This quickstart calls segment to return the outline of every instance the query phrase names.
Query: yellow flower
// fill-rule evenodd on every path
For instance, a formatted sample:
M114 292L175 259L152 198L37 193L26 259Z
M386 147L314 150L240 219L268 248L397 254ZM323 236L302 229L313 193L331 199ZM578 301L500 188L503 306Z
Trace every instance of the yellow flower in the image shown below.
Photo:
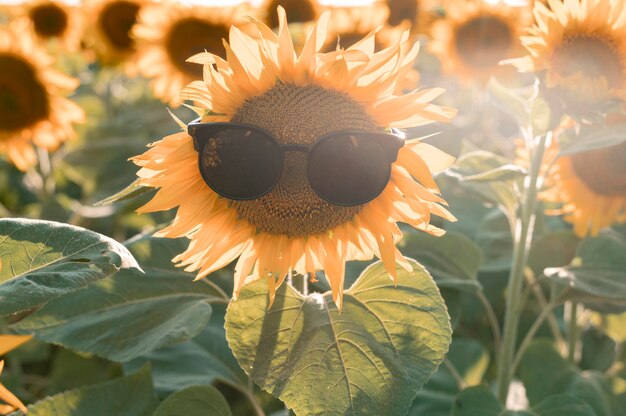
M616 223L626 223L626 142L618 145L585 152L578 153L558 158L550 169L546 181L546 190L541 194L544 200L562 205L560 209L552 210L551 213L564 216L565 221L572 223L575 233L582 238L588 234L595 235L602 229ZM548 153L550 155L546 160L548 165L559 150L556 144ZM610 123L626 121L622 118L608 121Z
M18 409L24 413L28 412L24 404L0 382L0 400L5 403L0 403L0 415L7 415ZM31 336L7 335L0 335L0 355L3 355L18 347L31 339ZM0 377L2 374L5 362L0 360Z
M85 4L85 14L90 20L86 26L85 40L87 47L92 49L96 54L97 58L105 65L116 65L123 62L128 63L127 68L134 67L128 60L135 52L135 42L131 35L133 27L136 23L141 8L149 2L145 0L87 0Z
M568 0L564 3L560 0L549 0L549 8L537 1L534 10L535 23L530 29L528 35L522 38L522 42L528 51L528 56L515 62L520 70L528 72L545 72L546 87L554 89L569 108L575 111L584 111L601 105L611 98L626 98L626 7L622 0Z
M356 206L338 206L321 199L313 190L306 177L306 161L301 153L286 155L282 177L272 191L256 200L234 201L219 196L206 185L198 169L198 156L190 136L184 132L165 137L133 161L142 167L138 173L141 185L159 188L155 197L139 211L148 212L179 208L171 225L159 232L158 236L191 238L189 248L173 260L189 271L198 271L198 280L238 259L235 269L235 298L245 282L267 277L272 300L276 288L292 272L314 277L317 270L325 270L336 303L341 306L346 260L381 258L391 277L395 278L396 262L410 270L409 264L395 246L402 234L396 222L404 222L431 234L440 235L443 231L429 224L431 214L454 220L447 210L431 175L447 168L454 158L416 139L406 141L392 167L391 178L383 192L371 202ZM398 79L411 68L420 46L408 41L408 33L393 47L374 54L374 33L347 49L323 53L319 52L325 42L329 16L326 12L311 29L299 56L295 53L283 9L279 8L280 26L277 35L262 23L255 22L258 33L252 38L235 27L231 28L226 61L209 53L197 56L192 60L204 64L204 80L192 83L185 91L186 97L199 104L203 122L231 121L253 125L269 131L282 142L310 143L322 135L341 130L383 131L387 127L401 128L451 120L457 111L429 103L443 93L443 89L420 89L401 96L394 93Z
M385 4L379 2L365 7L335 7L330 9L331 15L328 27L327 37L321 52L330 52L340 48L347 49L364 38L370 33L376 31L374 51L378 52L386 48L391 47L402 41L408 40L403 38L411 28L410 23L407 19L394 27L385 24L389 14L389 10ZM405 74L397 81L398 92L415 88L419 81L419 73L415 68ZM409 37L408 41L415 41L415 37Z
M261 7L261 10L265 17L264 20L265 24L271 28L275 28L279 26L279 18L276 11L278 6L283 7L287 15L287 20L291 23L304 23L316 20L320 14L321 8L316 0L265 0Z
M73 91L78 85L78 81L51 68L52 59L35 45L34 39L24 34L27 29L23 21L17 21L8 28L0 29L0 153L6 154L14 165L24 171L34 164L36 159L33 145L52 150L56 149L60 143L75 136L73 124L84 121L84 113L77 105L62 96Z
M23 14L28 17L32 31L38 39L44 42L54 41L62 45L65 50L71 51L75 51L80 47L81 27L80 15L71 7L57 0L34 0L24 4Z
M412 33L424 33L433 19L433 11L437 4L437 0L386 0L386 4L389 10L389 12L386 23L391 26L399 26L408 21L410 25Z
M460 79L466 82L478 81L484 83L491 77L501 75L507 71L507 67L499 65L500 61L519 55L520 50L519 35L525 27L525 22L528 15L526 8L512 7L499 3L492 5L479 0L469 0L465 2L456 2L448 0L444 0L446 17L434 23L431 31L432 38L431 49L439 58L446 73L457 75Z
M146 6L141 12L138 23L134 30L139 56L137 65L140 73L146 77L152 79L152 85L155 96L175 106L180 105L180 93L183 87L192 81L202 78L202 66L186 61L192 56L205 50L225 59L226 53L222 39L227 38L230 26L237 21L242 12L242 7L222 8L210 8L198 6L188 7L174 1Z

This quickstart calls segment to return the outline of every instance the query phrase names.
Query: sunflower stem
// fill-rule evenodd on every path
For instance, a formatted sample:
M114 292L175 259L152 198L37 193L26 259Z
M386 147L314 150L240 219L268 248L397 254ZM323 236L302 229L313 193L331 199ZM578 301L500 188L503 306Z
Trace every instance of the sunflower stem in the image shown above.
M521 304L524 279L524 272L527 262L529 249L531 244L536 215L538 189L542 186L541 169L547 142L551 136L551 132L546 135L542 135L532 141L532 148L528 149L531 156L530 172L525 181L523 194L518 216L514 229L514 240L513 261L507 289L505 318L502 343L498 358L498 365L497 390L500 401L506 403L510 384L513 377L513 362L515 354L520 317L522 311Z
M568 318L568 361L573 364L577 361L578 343L579 335L578 314L579 304L576 302L566 302L566 309L569 313L565 314Z

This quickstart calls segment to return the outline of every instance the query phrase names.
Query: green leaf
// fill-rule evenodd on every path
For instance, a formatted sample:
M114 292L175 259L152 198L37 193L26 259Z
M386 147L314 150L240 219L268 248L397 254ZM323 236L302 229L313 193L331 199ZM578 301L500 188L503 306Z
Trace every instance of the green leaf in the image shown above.
M527 173L526 169L520 166L511 164L507 164L483 172L462 177L462 181L469 182L479 182L506 181L518 179L524 177Z
M626 131L626 123L614 124L607 126L598 127L597 123L590 127L583 127L578 134L571 130L559 136L559 155L561 156L574 154L619 145L625 141L624 131Z
M183 241L143 237L129 244L129 248L141 262L145 270L145 275L129 271L121 272L113 278L102 280L83 290L53 301L25 319L12 326L18 333L34 333L36 338L80 351L91 353L118 362L127 361L165 345L190 339L199 333L208 323L211 313L211 302L226 302L227 297L218 287L205 281L193 282L193 275L178 270L170 261L172 252L180 249Z
M548 397L532 409L540 416L596 416L595 412L587 403L573 395L567 394L562 394Z
M16 219L0 219L0 315L8 315L35 307L81 288L96 280L106 277L121 269L138 268L137 262L123 245L107 237L88 230L70 225L38 220Z
M556 231L538 237L532 244L529 254L529 265L534 271L536 276L541 276L546 268L560 267L565 266L571 262L576 255L576 251L580 241L572 231Z
M257 384L280 398L297 413L312 415L328 413L370 415L393 415L406 413L416 393L432 375L443 359L451 339L451 329L443 300L431 277L418 263L412 261L413 273L399 268L396 287L379 261L366 269L354 285L345 292L343 311L337 311L330 293L314 294L304 297L285 284L277 292L274 305L268 309L268 290L264 280L244 286L239 299L230 303L226 318L227 339L240 365Z
M570 265L565 267L546 269L544 274L554 281L567 289L561 297L565 300L574 300L584 303L586 307L600 312L617 313L626 311L626 240L620 235L616 233L606 234L598 237L590 238L583 241L578 249L576 257Z
M157 401L152 388L149 368L144 368L140 372L124 377L100 384L70 391L47 398L28 407L28 416L70 415L75 416L148 416L152 415L157 405Z
M152 188L146 187L139 184L140 179L135 179L131 184L127 186L123 189L108 197L102 200L95 203L94 206L103 206L110 205L116 202L127 200L136 197L152 190Z
M530 116L530 110L528 104L528 100L518 91L505 86L494 78L492 78L486 87L490 97L496 105L499 108L507 114L515 119L520 126L525 126L528 124Z
M615 341L599 330L594 327L590 327L583 333L582 340L582 356L580 362L581 369L596 370L600 372L605 372L613 365L617 352L617 345Z
M477 245L481 248L483 255L483 260L481 266L481 271L488 271L492 272L499 271L505 271L510 269L512 262L513 239L511 233L510 225L506 216L502 211L494 209L482 218L479 224L479 228L475 240Z
M551 343L544 341L535 341L529 346L524 355L521 363L519 375L525 386L528 398L532 406L537 405L551 396L562 394L568 394L576 397L588 404L593 410L597 416L615 416L611 410L611 400L607 393L607 389L602 375L596 372L588 371L582 373L576 368L568 364L553 347Z
M136 178L137 167L127 159L144 152L146 143L138 137L130 139L128 135L122 138L108 137L88 142L67 152L64 156L58 169L72 181L82 186L84 192L96 201L105 198L126 186Z
M486 172L497 170L510 165L507 160L502 157L486 151L479 150L468 153L460 157L457 161L454 167L447 172L448 175L460 180L461 185L475 192L485 200L490 203L496 204L513 222L520 197L520 192L518 182L519 175L513 175L507 174L502 176L508 176L507 180L502 179L495 181L486 182L473 180L468 181L467 178L474 178L479 177ZM503 168L507 171L511 168Z
M499 416L504 409L498 400L488 387L484 386L478 386L476 387L471 387L464 390L458 395L455 401L451 416Z
M470 292L475 292L481 289L480 283L476 279L477 274L480 267L482 255L480 250L473 242L463 235L454 233L447 233L439 238L421 232L406 235L399 245L399 249L408 257L414 258L422 264L431 274L440 288L455 289Z
M451 416L596 416L595 412L588 404L574 396L566 394L551 396L547 398L529 410L516 411L510 410L505 410L492 392L486 386L470 387L462 391L457 397Z
M216 416L231 416L232 414L226 400L220 392L215 388L209 385L198 385L187 388L169 396L165 401L160 404L153 416L180 416L184 415L189 416L201 415Z
M411 407L409 415L414 416L450 416L454 402L459 391L458 385L448 366L442 365L424 387L417 395ZM489 356L480 342L467 338L460 338L454 337L446 358L461 376L467 385L472 386L480 384L489 365Z
M226 340L224 325L225 306L219 304L214 306L210 321L206 328L194 338L186 342L167 346L144 355L124 364L124 371L130 373L138 370L146 364L150 362L155 389L161 398L174 392L194 385L211 384L218 380L233 386L241 386L247 389L247 378L240 368L231 351Z
M531 404L538 403L545 398L553 394L557 393L560 386L556 386L556 380L563 374L571 374L569 365L554 348L551 342L540 340L532 343L525 352L520 367L520 377L525 386L528 398Z

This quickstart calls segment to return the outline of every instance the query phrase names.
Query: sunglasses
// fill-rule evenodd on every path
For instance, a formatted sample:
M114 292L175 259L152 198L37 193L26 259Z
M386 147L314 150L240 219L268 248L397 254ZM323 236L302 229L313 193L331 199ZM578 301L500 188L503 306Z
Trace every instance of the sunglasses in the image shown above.
M307 177L310 185L319 197L332 204L343 206L353 206L366 203L374 199L383 191L390 179L392 163L396 161L399 150L404 144L404 139L395 134L355 131L337 131L319 137L313 144L281 143L269 132L254 126L228 122L203 123L198 119L188 124L188 132L192 137L195 150L199 153L198 163L201 174L207 185L218 194L228 199L241 201L257 199L270 192L280 180L283 170L285 152L294 151L307 153Z

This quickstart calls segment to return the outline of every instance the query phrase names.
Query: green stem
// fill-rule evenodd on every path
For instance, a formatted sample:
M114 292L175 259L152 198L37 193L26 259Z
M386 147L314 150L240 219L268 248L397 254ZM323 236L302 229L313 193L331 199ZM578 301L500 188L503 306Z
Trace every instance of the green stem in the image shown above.
M463 378L455 367L449 360L448 358L445 358L443 362L444 366L448 369L455 380L457 384L459 391L461 391L466 388L466 384Z
M520 215L515 224L513 262L507 289L506 306L503 336L503 340L498 358L498 366L497 389L500 401L505 404L508 394L509 386L513 377L512 361L514 357L521 311L521 303L524 278L524 272L527 262L529 248L532 241L538 190L541 185L540 180L541 167L546 147L547 135L541 135L532 152L532 156L529 175L526 179L524 192L520 208Z
M521 343L511 366L511 372L514 374L520 363L524 353L530 343L543 323L552 313L552 311L555 306L552 302L544 308L533 324L529 330Z
M496 314L491 304L482 291L478 291L476 295L479 300L483 306L486 315L491 328L492 333L494 340L494 345L495 347L494 352L497 352L499 346L501 341L501 334L500 325Z
M577 302L569 302L569 311L568 340L568 361L572 364L576 362L577 352L577 347L579 335L578 317L578 313L579 305Z
M546 318L553 337L558 345L559 351L564 351L564 347L566 343L560 329L552 308L550 308L551 313ZM528 281L528 287L530 287L534 293L537 300L542 310L548 307L549 303L553 303L547 300L538 284L539 280L534 277L533 273L527 273L526 277ZM551 286L551 297L554 291L553 286Z

